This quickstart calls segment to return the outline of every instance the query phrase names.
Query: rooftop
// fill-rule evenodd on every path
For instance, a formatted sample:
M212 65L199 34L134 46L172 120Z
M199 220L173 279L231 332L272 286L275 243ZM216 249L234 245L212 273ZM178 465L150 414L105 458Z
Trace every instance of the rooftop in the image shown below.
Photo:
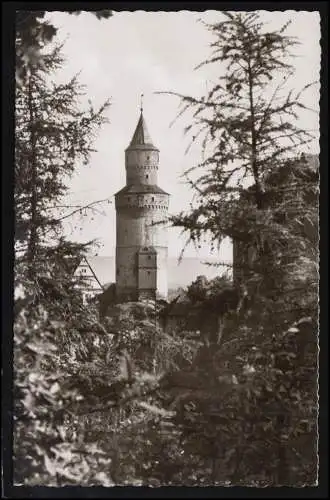
M164 194L168 195L169 194L156 185L138 184L133 184L135 185L130 185L124 186L121 190L116 193L116 195L121 194L144 194L148 193L159 194Z
M152 140L148 131L145 120L143 116L142 109L141 112L138 123L136 128L129 146L127 149L138 149L159 150L153 144Z
M157 253L156 249L152 246L144 246L146 247L142 247L138 252L139 254L143 254L145 253L147 254L152 253L156 254Z

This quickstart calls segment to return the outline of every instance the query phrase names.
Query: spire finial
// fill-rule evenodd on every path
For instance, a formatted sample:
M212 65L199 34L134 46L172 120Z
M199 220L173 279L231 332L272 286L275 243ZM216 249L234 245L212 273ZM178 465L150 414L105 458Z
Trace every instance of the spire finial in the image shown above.
M144 95L143 92L140 96L140 109L142 115L143 112L143 99Z

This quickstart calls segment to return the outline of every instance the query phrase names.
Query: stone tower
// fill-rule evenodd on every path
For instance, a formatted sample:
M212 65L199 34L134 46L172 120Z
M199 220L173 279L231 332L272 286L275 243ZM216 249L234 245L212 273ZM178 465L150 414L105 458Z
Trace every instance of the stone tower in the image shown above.
M145 123L141 105L141 112L137 126L130 144L125 152L126 186L115 194L116 218L116 294L118 299L124 301L150 299L157 297L167 298L167 258L168 254L167 241L167 230L163 224L154 224L166 219L169 201L169 194L162 190L157 183L159 159L159 151L153 144Z

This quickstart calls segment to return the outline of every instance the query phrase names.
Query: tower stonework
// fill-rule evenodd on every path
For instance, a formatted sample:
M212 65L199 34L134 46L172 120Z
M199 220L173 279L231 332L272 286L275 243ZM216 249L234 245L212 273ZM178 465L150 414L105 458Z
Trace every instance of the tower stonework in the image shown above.
M131 142L125 152L126 186L116 193L115 197L116 215L116 290L117 298L121 301L151 299L156 297L167 298L168 287L167 278L167 263L168 253L167 230L163 224L156 224L166 219L169 202L169 195L158 186L159 151L152 143L141 109L140 117Z

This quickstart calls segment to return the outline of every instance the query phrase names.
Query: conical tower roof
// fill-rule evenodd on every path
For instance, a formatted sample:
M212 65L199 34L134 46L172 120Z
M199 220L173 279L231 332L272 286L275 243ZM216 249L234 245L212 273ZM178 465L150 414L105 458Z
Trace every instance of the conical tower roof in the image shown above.
M152 140L148 131L145 120L143 116L142 109L141 112L138 123L129 146L127 149L139 149L158 150L153 144Z

